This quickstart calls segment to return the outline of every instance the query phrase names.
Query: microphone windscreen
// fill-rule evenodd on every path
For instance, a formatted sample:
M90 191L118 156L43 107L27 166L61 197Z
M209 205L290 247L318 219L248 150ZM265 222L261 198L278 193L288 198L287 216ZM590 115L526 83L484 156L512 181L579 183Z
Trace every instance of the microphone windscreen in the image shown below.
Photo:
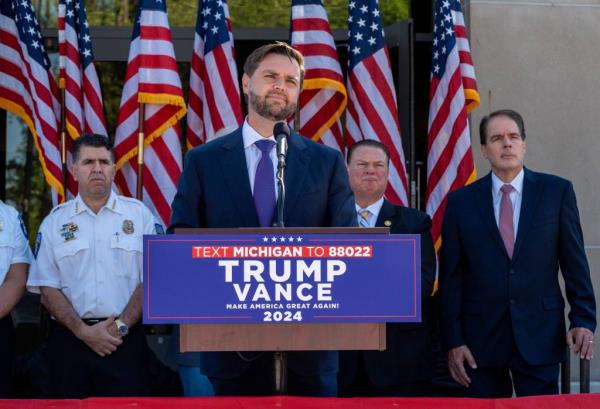
M277 139L277 136L282 134L289 138L290 133L290 130L288 125L284 122L277 122L274 126L273 132L273 136Z

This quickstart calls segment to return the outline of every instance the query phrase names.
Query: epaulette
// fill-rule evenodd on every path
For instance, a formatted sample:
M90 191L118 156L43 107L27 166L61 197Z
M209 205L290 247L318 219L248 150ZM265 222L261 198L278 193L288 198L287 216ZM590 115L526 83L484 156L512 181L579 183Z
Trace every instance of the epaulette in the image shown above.
M71 202L70 200L65 202L64 202L55 206L50 212L50 214L52 214L59 209L63 207L64 207Z

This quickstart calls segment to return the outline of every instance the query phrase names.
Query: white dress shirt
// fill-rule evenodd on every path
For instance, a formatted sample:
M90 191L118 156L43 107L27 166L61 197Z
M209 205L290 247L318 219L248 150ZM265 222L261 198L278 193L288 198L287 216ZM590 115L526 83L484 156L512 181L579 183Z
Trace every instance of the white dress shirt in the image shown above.
M375 227L378 216L382 207L384 200L383 196L379 200L373 203L365 208L361 208L356 202L355 204L357 215L358 222L360 226L360 218L361 220L360 212L364 210L368 210L372 215L369 221L369 227Z
M492 190L494 213L497 226L499 226L499 215L501 199L503 194L500 190L504 184L510 184L514 189L509 195L512 203L513 213L513 229L516 240L518 226L520 214L523 192L524 170L522 169L510 183L505 183L492 172Z
M251 191L253 195L255 176L258 164L262 156L262 152L255 144L256 141L268 139L276 143L274 136L272 135L268 138L264 138L249 125L246 117L242 129L243 143ZM277 154L275 146L270 150L270 156L273 167L273 171L274 177L273 182L275 185L275 193L277 198L276 176L277 170Z
M31 264L32 260L32 256L26 236L24 226L18 212L12 207L0 201L0 285L3 283L12 264L21 263Z
M45 286L60 289L81 318L102 318L121 314L136 287L142 282L143 266L142 258L143 234L156 234L157 223L150 211L143 203L135 199L121 196L112 191L105 206L101 208L97 214L88 208L80 196L54 208L42 223L36 241L36 258L31 267L27 287L30 292L39 292L39 286Z

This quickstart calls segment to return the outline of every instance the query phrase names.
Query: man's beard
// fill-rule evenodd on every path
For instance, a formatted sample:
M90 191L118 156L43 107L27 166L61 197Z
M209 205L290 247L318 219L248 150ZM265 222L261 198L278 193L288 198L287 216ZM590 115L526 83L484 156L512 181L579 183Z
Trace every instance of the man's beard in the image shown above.
M283 107L279 104L274 104L267 102L267 96L261 97L249 90L249 103L250 105L256 113L263 117L273 121L283 121L290 117L295 113L297 105L295 102L289 103L285 95L281 94L276 94L286 98L286 103Z

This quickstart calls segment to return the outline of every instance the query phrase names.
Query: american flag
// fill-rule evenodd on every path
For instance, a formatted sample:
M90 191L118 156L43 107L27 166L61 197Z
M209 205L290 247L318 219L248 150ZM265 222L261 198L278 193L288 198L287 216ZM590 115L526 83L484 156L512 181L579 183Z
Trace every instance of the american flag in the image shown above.
M428 127L428 144L426 209L433 222L431 231L436 250L440 249L442 220L448 193L473 181L476 176L473 158L467 113L479 106L479 97L464 20L459 0L435 0L435 21L432 54L430 94L430 105Z
M326 11L321 0L292 0L290 44L304 55L305 73L303 84L303 90L300 95L299 130L302 135L312 138L343 152L344 148L343 133L340 118L347 104L347 96L344 81Z
M53 199L55 203L64 199L61 169L61 159L59 145L59 123L60 107L58 99L58 90L53 76L50 70L50 63L44 45L34 8L29 0L0 0L0 107L18 115L27 125L33 136L46 180L53 190Z
M190 86L186 136L188 148L191 148L214 138L216 133L223 129L237 128L243 120L234 50L234 44L229 17L229 13L226 0L199 0L190 76Z
M349 5L349 61L348 88L349 100L346 117L346 129L349 144L365 139L375 139L386 145L390 151L390 175L386 194L387 200L408 206L407 181L397 109L397 102L388 52L385 45L382 21L377 0L350 0Z
M114 180L122 194L129 196L135 195L137 176L137 148L139 104L145 103L143 127L144 137L143 201L164 225L168 225L171 213L170 204L176 192L176 186L181 170L181 148L178 120L185 115L186 110L172 42L165 2L161 0L140 0L136 15L117 125L115 140L115 150L117 161L117 173Z
M85 7L83 0L60 0L58 20L60 76L59 84L65 91L65 114L67 131L73 139L84 133L93 133L108 136L103 109L103 104L100 85L93 60L92 47Z

